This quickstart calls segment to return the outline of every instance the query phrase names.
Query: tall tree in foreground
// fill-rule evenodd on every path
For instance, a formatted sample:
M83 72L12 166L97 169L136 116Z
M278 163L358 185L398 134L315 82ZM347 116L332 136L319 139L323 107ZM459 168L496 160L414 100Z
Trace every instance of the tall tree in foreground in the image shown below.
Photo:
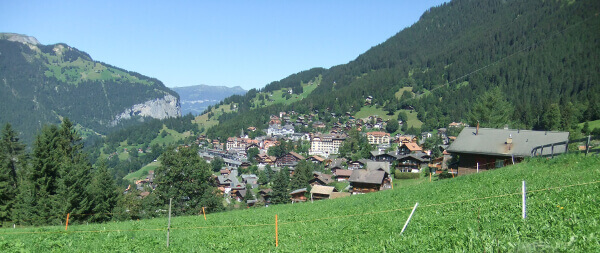
M290 182L289 177L289 172L287 167L283 167L276 175L273 184L273 189L272 187L273 192L271 200L271 203L276 204L282 204L290 202L288 186Z
M11 125L7 123L1 132L0 141L0 227L4 221L9 221L17 193L17 172L21 170L26 166L25 145L20 143L17 132L13 130Z
M113 178L106 167L105 161L101 160L99 163L98 167L93 175L92 179L88 188L91 203L93 203L92 210L93 215L90 219L95 222L102 222L110 220L112 216L110 214L116 206L119 195L115 182Z
M152 193L157 194L166 207L172 197L173 209L175 214L196 214L201 210L203 199L207 192L213 193L212 188L209 182L211 174L210 167L198 154L197 147L183 147L175 148L173 147L168 149L162 154L161 159L162 166L156 169L155 174L156 190Z

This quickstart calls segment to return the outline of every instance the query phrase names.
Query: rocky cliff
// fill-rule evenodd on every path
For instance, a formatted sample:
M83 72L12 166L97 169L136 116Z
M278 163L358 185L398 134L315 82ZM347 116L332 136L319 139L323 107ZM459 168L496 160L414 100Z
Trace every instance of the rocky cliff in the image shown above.
M180 106L179 101L175 96L167 95L162 98L153 99L141 104L136 104L117 115L111 123L113 126L117 124L121 121L126 119L130 119L135 116L148 117L156 118L161 119L172 117L176 117L181 116L181 110Z

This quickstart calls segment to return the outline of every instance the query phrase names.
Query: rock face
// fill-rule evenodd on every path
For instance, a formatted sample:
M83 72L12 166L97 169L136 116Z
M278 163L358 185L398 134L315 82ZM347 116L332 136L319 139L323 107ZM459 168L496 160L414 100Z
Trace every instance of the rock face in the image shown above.
M10 33L1 33L0 36L0 38L7 39L8 41L12 41L29 44L36 45L40 44L40 42L34 37L20 34Z
M119 114L115 118L111 123L113 126L117 124L122 120L131 118L134 116L150 117L154 118L161 119L172 117L176 117L181 116L181 108L178 99L174 96L169 94L162 98L150 100L142 104L137 104Z

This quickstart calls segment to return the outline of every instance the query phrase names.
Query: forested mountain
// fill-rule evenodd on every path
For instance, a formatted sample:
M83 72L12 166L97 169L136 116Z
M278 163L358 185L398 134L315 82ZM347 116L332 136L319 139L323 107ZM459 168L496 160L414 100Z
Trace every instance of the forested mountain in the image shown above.
M190 113L197 115L201 113L210 106L218 103L225 98L234 95L244 95L247 91L238 86L233 87L202 85L193 85L195 86L177 87L171 89L179 94L181 106L182 114L186 114Z
M46 124L59 123L61 118L67 117L84 127L99 133L105 133L115 126L127 124L123 121L144 117L163 118L181 115L177 94L164 86L159 80L128 71L94 60L86 53L62 43L53 45L42 45L35 38L17 34L4 33L0 35L0 124L11 123L13 127L19 131L25 143L31 143L36 133Z
M389 111L412 107L416 109L419 119L424 122L423 131L445 126L452 121L467 121L473 124L479 120L485 125L495 127L501 122L487 122L485 113L495 111L492 103L487 103L489 108L480 108L486 98L494 97L504 107L499 111L510 114L502 117L511 128L571 130L575 122L600 118L600 2L593 0L571 1L523 1L501 0L482 1L456 0L430 9L422 15L419 21L361 55L351 62L328 69L316 69L304 71L268 85L261 90L249 91L245 97L235 96L225 100L239 104L239 110L221 115L219 126L209 129L208 136L221 138L232 135L247 126L262 126L268 116L284 109L304 113L317 109L342 114L346 112L355 113L363 106L366 97L373 96L372 103ZM278 88L283 83L299 86L301 82L308 82L320 75L322 79L319 86L304 100L285 106L280 105L251 110L249 101L259 92ZM404 87L412 87L412 91L396 94Z

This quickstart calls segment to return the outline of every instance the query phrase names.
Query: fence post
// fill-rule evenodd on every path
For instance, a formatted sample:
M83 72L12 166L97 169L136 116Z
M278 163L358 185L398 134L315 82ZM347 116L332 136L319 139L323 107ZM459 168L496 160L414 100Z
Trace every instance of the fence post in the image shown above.
M275 215L275 235L276 247L278 247L278 218L276 213Z
M409 216L402 229L400 235L404 232L414 213L418 205L418 202L416 202L416 203L412 210L410 215Z
M589 152L590 147L591 135L588 135L586 146L586 153L585 155L587 156Z
M522 219L525 219L526 217L526 184L524 180L522 182Z
M206 221L205 208L206 207L202 207L202 210L205 221Z
M68 230L68 226L70 214L69 212L67 215L66 222L65 232L66 231Z
M479 173L479 163L477 163L477 173Z
M169 201L169 208L168 219L167 236L167 248L169 247L170 231L171 215L171 206L172 198L170 198Z

